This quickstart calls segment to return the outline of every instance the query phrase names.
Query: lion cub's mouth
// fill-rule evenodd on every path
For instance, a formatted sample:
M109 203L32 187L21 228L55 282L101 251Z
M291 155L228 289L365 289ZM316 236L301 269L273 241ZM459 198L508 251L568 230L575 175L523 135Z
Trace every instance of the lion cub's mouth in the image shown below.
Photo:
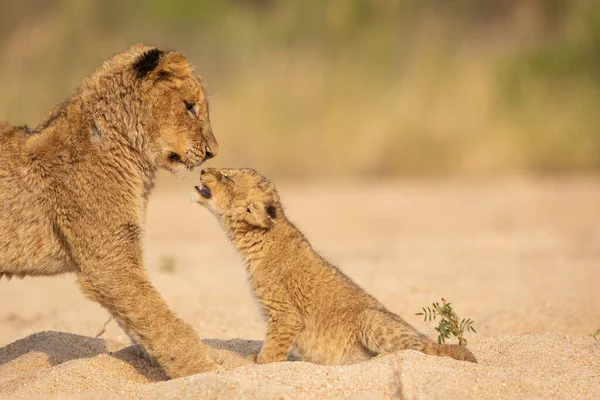
M198 185L200 186L195 186L196 191L203 197L207 199L210 199L212 195L211 192L210 188L207 187L202 184Z

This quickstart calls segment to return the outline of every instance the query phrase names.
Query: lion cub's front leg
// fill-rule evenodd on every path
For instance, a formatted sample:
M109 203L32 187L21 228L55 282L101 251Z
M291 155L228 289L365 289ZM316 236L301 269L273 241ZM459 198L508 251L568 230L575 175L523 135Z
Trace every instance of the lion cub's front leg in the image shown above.
M111 313L129 335L142 345L156 360L170 377L175 378L217 369L217 365L208 357L205 347L192 327L176 316L168 307L163 299L150 282L141 261L141 250L137 244L120 242L118 234L106 249L93 255L85 256L80 263L81 268L77 279L84 294L104 307Z
M265 340L261 349L257 355L250 355L251 360L255 361L259 364L263 364L275 362L286 361L288 353L302 327L300 319L294 314L281 316L276 316L269 318L269 323Z
M127 329L127 327L122 320L117 319L116 321L121 328L129 337L133 345L136 355L140 358L147 360L151 365L151 366L155 367L160 366L158 362L146 349L141 343L140 339L133 333Z

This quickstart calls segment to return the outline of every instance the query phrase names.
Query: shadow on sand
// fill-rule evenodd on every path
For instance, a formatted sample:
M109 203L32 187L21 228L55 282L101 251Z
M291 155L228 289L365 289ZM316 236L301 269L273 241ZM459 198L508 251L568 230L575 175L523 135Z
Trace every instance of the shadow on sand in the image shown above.
M167 380L167 376L161 368L153 365L147 360L138 356L134 345L125 347L116 343L99 338L95 338L62 332L46 331L33 334L25 338L12 343L0 349L0 367L29 353L43 353L47 357L47 361L52 367L75 359L92 358L102 354L107 354L130 364L143 376L153 382ZM231 369L252 363L246 359L249 354L258 352L262 345L262 341L256 341L240 339L225 340L215 339L207 339L202 342L209 346L209 355L225 369Z

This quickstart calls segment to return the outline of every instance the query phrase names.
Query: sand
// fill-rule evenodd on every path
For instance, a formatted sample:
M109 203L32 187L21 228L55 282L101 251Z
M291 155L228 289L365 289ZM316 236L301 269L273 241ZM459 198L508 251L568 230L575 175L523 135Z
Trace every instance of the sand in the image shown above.
M590 178L484 181L279 183L289 217L302 229L317 249L391 309L424 332L434 336L433 325L414 315L422 307L445 296L460 315L474 319L478 334L468 334L469 347L479 360L479 365L405 351L349 366L323 366L297 361L258 366L245 360L246 355L259 349L265 328L246 285L243 267L211 214L188 201L189 181L176 184L163 176L149 207L145 255L150 276L173 309L196 328L222 366L222 370L168 381L162 370L139 358L116 323L110 320L101 336L97 338L109 314L81 296L72 276L0 281L0 397L49 398L301 398L408 398L600 398L600 341L590 336L600 325L600 180Z

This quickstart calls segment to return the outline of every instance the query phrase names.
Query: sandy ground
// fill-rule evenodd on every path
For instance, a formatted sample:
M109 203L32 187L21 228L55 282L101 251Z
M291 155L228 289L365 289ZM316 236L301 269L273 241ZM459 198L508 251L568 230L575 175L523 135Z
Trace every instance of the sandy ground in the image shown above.
M212 215L187 200L190 181L177 184L163 177L149 206L145 259L153 281L177 314L192 324L214 349L213 356L223 363L222 371L166 381L161 370L136 357L123 332L111 320L100 338L95 338L109 316L104 310L81 296L72 276L0 281L0 397L79 398L394 398L600 398L600 342L588 335L600 326L600 179L408 182L279 183L289 217L301 228L317 249L395 312L433 336L433 325L414 315L422 306L446 297L460 315L473 318L478 334L469 334L469 346L480 361L478 365L406 351L350 366L321 366L297 361L259 366L247 362L243 356L259 349L265 328L247 288L243 268Z

